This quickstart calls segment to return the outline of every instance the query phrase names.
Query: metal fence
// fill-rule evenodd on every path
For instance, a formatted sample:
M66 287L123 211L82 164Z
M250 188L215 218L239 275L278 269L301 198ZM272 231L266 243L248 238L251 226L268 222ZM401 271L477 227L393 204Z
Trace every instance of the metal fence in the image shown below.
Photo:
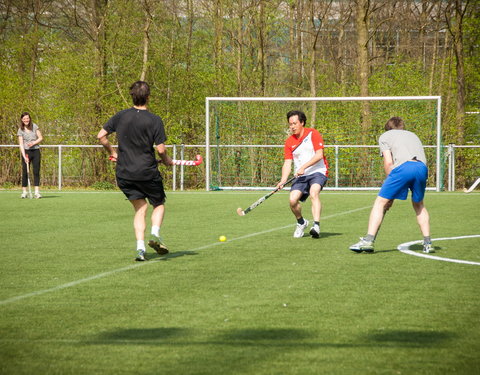
M115 186L114 164L108 160L101 145L42 145L42 161L41 184L59 189L77 187L107 188ZM383 180L383 172L377 146L355 145L326 146L326 151L329 155L329 163L330 177L327 189L334 190L373 190L379 188ZM471 185L480 175L480 145L460 145L450 144L441 147L442 165L440 169L441 190L454 191ZM211 186L206 186L206 164L196 167L184 166L160 167L166 187L173 190L198 189L210 190ZM21 185L21 166L18 145L0 145L0 187L11 188ZM345 154L349 150L354 150L358 154L368 152L374 166L373 186L365 187L353 186L347 175L352 175L352 171L345 167ZM255 184L256 188L269 189L278 181L282 163L281 154L282 145L272 145L266 146L258 145L254 148L269 152L275 152L274 162L278 169L269 168L269 174L260 185ZM168 145L169 152L173 159L193 159L198 154L205 154L206 145ZM435 190L436 168L430 168L432 175L428 189ZM230 176L233 182L239 178L235 171L225 171L225 181ZM437 146L425 146L427 154L434 156L437 152ZM249 146L224 145L219 147L225 149L236 149ZM243 183L236 187L247 189L255 186ZM216 146L210 146L211 152L215 152ZM231 185L235 189L235 182Z
M104 149L101 145L41 145L41 152L42 163L41 170L41 186L57 187L59 191L67 187L73 187L84 188L89 187L106 189L115 186L115 164L109 161ZM165 184L173 190L180 190L204 187L204 167L174 166L172 167L160 167ZM7 187L19 186L21 182L21 161L18 145L0 145L0 186ZM196 154L202 154L203 145L173 145L167 147L173 159L193 159Z

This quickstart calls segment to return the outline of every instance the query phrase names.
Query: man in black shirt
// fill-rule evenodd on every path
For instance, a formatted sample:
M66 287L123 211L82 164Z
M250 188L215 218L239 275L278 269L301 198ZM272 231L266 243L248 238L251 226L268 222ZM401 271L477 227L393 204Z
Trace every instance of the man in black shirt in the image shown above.
M148 111L147 107L150 91L148 84L142 81L136 81L130 88L130 92L133 102L133 107L119 112L109 119L97 136L100 142L109 153L111 160L116 161L116 178L118 186L132 204L135 211L134 222L134 227L137 244L137 261L145 261L145 243L146 215L148 207L147 199L153 207L151 218L151 238L148 243L156 252L162 255L169 252L160 236L160 229L164 215L164 205L166 197L161 176L158 170L155 154L156 149L164 165L173 165L172 159L168 156L165 145L166 137L163 123L160 117ZM117 132L118 148L118 154L113 148L107 137L114 132Z

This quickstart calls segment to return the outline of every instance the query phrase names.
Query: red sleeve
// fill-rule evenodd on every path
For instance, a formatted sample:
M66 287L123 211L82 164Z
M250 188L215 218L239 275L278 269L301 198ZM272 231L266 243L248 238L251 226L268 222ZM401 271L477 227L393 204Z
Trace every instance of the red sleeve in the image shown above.
M324 148L324 143L322 135L315 129L312 129L312 141L315 152L316 151Z
M290 146L288 140L287 141L284 146L284 158L285 160L289 160L293 159L293 154Z

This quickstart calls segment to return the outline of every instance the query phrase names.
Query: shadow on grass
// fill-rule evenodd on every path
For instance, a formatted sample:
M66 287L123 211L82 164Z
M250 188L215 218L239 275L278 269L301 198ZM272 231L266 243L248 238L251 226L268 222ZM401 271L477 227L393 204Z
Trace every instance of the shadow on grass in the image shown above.
M422 251L423 249L423 245L421 244L416 244L409 246L409 250L416 251ZM433 246L434 250L436 251L441 250L441 247L439 246Z
M356 255L366 255L371 256L376 254L394 252L398 252L398 250L396 249L386 249L384 250L376 250L373 252L364 252L366 251L361 252L357 252L350 250L350 252Z
M221 340L231 344L248 342L265 341L279 342L280 341L293 341L302 340L314 337L313 333L306 330L287 328L278 329L273 328L271 329L240 329L230 330L221 335Z
M148 254L148 259L150 260L163 261L167 261L178 257L194 255L198 255L198 253L193 251L177 251L179 252L175 252L169 253L165 255L160 255L156 252Z
M375 332L366 335L354 336L347 340L323 339L321 333L315 330L290 328L240 329L220 329L208 331L186 328L164 327L166 328L122 329L102 333L79 345L124 346L127 351L133 346L144 345L148 351L154 350L177 355L180 361L172 359L172 365L178 374L205 373L219 374L232 373L231 368L235 368L235 373L256 374L258 366L265 368L269 361L282 361L286 367L285 372L277 372L288 374L289 356L292 353L292 367L298 360L298 356L303 355L312 359L314 355L322 356L337 350L350 350L353 356L356 350L373 349L382 353L382 349L435 348L455 336L447 332L439 332L398 330ZM151 373L162 373L159 367L156 372ZM311 371L307 373L321 373Z
M201 340L193 330L186 328L166 327L167 328L122 329L101 333L95 338L87 342L93 345L106 343L123 345L128 344L154 344L177 345L216 345L223 346L227 345L238 346L255 346L270 347L298 345L304 345L309 346L313 344L303 341L310 339L315 338L315 334L307 330L287 328L275 329L235 329L223 331L216 334L207 341Z
M320 235L319 239L323 238L327 238L327 237L343 235L343 233L329 232L321 232ZM305 233L304 233L303 237L311 237L311 235L307 232Z
M320 234L320 238L325 238L335 236L343 235L343 233L329 232L321 232Z
M164 340L169 340L188 335L189 330L184 328L170 327L164 328L157 328L135 329L136 328L128 329L121 329L114 331L101 333L96 340L91 341L95 343L98 339L99 343L106 341L119 344L135 342L138 343L143 343L147 344L152 341L158 342Z
M372 343L376 346L389 347L411 347L415 348L432 347L443 344L442 343L457 337L457 335L450 332L415 330L392 330L388 331L375 332L367 335L366 336L367 341Z
M382 253L397 252L400 250L396 249L396 248L394 249L376 250L372 253L363 252L358 254L369 254L369 255ZM423 245L419 244L421 245L413 245L409 247L409 250L415 251L422 252L423 248ZM441 250L441 247L437 246L434 246L435 252L436 252L439 250Z
M353 339L347 342L320 342L318 333L306 329L286 328L246 329L233 329L220 331L205 340L193 330L188 328L166 327L165 328L123 329L102 333L85 343L92 345L112 344L119 345L140 344L147 345L151 344L160 345L186 346L191 345L208 345L271 348L287 348L300 347L313 349L318 348L359 348L363 347L380 348L386 347L393 348L418 348L442 346L445 342L457 338L456 334L444 331L408 330L390 330L373 332Z

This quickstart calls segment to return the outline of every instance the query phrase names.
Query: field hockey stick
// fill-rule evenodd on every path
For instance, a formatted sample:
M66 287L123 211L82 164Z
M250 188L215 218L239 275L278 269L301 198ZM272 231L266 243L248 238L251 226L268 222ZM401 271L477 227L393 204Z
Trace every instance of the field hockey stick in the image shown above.
M241 216L243 216L250 212L267 199L280 190L286 185L292 182L296 177L295 176L291 178L280 187L277 188L259 199L247 208L243 210L240 208L237 209L237 214Z
M26 159L29 161L26 161L27 173L27 180L28 184L29 198L32 199L33 197L31 189L30 172L30 168L29 159Z
M247 208L243 210L240 208L237 209L237 214L241 216L245 215L262 203L267 199L280 190L286 185L292 182L296 177L297 176L294 176L288 180L281 188L277 188L259 199ZM303 141L295 147L292 151L292 153L304 144L304 141Z
M197 166L201 164L203 160L201 155L196 155L195 160L177 160L173 159L172 161L174 165L196 166Z
M203 161L203 159L201 155L196 155L195 160L188 160L172 159L173 165L196 166L200 165ZM109 160L116 162L116 160L114 160L113 156L109 156ZM160 163L163 161L159 160L155 160L158 162L156 163Z

